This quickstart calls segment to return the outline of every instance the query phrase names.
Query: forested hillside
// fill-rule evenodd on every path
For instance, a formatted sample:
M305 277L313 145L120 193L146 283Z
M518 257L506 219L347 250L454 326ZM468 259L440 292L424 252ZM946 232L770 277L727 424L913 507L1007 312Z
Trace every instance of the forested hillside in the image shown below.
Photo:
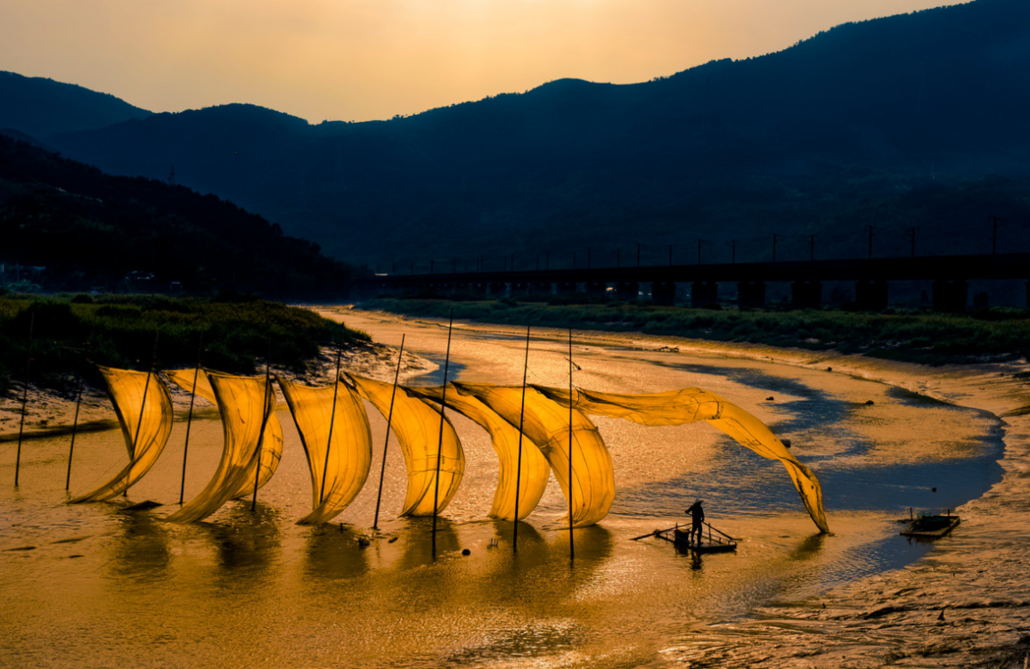
M353 269L321 254L318 244L284 235L279 226L214 196L144 178L116 177L0 134L0 264L4 265L3 279L8 285L20 281L49 290L111 290L202 293L214 291L258 292L267 296L289 297L342 296L348 291Z

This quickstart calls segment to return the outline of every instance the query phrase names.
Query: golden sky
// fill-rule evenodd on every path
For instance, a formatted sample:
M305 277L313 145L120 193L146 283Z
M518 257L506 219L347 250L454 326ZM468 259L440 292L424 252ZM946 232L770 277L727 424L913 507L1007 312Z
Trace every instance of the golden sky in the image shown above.
M151 111L176 111L233 102L250 102L303 117L310 121L383 119L505 92L521 92L551 80L570 77L602 82L631 83L669 75L713 59L749 57L780 50L837 24L950 4L955 0L1 0L0 5L0 70L64 81L111 94Z

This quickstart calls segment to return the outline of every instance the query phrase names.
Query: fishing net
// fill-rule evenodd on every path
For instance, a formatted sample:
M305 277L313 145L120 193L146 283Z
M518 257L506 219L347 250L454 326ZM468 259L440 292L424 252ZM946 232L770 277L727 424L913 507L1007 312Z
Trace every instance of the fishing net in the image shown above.
M314 524L327 522L343 511L355 498L367 479L370 467L372 447L369 423L360 399L350 387L338 381L334 385L319 387L305 386L277 378L298 428L310 469L313 491L313 511L300 520L298 524Z
M778 438L757 418L719 396L697 388L689 388L651 394L626 394L604 393L586 390L574 390L572 406L590 414L624 418L647 426L676 425L705 420L731 437L739 443L766 458L780 461L786 469L814 522L824 532L830 532L823 507L821 486L816 476L793 456ZM569 406L570 393L566 389L537 387L540 392L563 406Z
M401 516L425 516L434 514L434 502L438 494L437 513L445 509L460 485L465 470L465 458L459 439L450 422L439 410L401 386L396 388L391 426L403 451L407 472L407 491ZM389 414L394 386L348 374L348 378L354 383L359 394L373 404L385 417ZM436 474L438 468L440 473L438 491ZM442 422L442 445L440 439Z
M173 413L170 395L166 386L155 373L102 367L98 367L104 379L123 433L130 462L109 481L91 492L72 498L71 503L109 500L125 491L147 473L157 460L166 444L172 429Z
M463 415L488 431L492 446L499 459L499 479L489 516L496 519L514 521L516 512L516 485L518 485L518 516L520 520L529 515L536 507L545 490L550 470L547 460L533 442L527 436L521 440L521 474L519 470L519 432L517 423L513 426L472 395L461 395L451 386L446 395L447 407ZM408 393L439 403L443 398L443 387L422 388L407 388Z

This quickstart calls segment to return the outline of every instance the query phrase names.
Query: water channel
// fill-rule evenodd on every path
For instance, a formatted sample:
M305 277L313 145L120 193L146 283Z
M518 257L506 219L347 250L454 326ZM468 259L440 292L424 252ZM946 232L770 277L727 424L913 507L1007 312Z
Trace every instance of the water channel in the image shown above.
M67 436L29 441L22 455L21 487L0 487L0 667L221 667L663 666L663 650L689 643L695 630L739 618L770 601L814 596L826 588L916 560L928 547L899 537L897 519L915 510L945 510L979 496L1000 477L1000 422L992 415L939 402L888 386L823 370L679 352L645 336L575 333L572 354L576 387L635 394L695 386L720 394L764 420L821 479L832 535L819 535L780 464L763 459L704 423L675 427L646 427L615 419L595 419L613 458L617 490L611 513L600 525L575 532L575 561L569 561L569 532L557 528L565 501L553 480L536 511L520 526L518 556L511 554L512 524L486 520L497 478L497 461L485 432L459 416L452 416L467 457L465 480L443 518L432 557L429 519L396 519L404 494L404 466L398 447L391 443L383 498L388 536L363 549L356 540L372 526L377 484L374 476L336 524L312 528L295 525L311 505L310 476L286 405L278 410L287 442L278 474L259 494L256 513L244 502L231 502L206 522L183 527L160 520L176 508L185 426L177 422L164 456L129 495L128 501L156 500L166 505L148 512L121 512L116 504L67 505L64 490ZM519 385L523 376L524 329L458 324L452 342L451 380ZM693 557L657 540L631 541L633 537L686 520L683 510L702 497L713 525L742 540L735 554ZM448 335L445 325L336 310L325 312L395 347L404 333L409 350L442 364ZM85 489L119 469L125 456L119 430L80 434L72 492ZM201 490L218 460L223 430L210 410L193 422L185 497ZM530 343L529 383L558 386L569 384L567 333L541 330ZM371 471L380 471L386 419L366 403L376 452ZM0 478L13 481L13 444L0 443ZM425 386L441 382L442 369L408 382Z

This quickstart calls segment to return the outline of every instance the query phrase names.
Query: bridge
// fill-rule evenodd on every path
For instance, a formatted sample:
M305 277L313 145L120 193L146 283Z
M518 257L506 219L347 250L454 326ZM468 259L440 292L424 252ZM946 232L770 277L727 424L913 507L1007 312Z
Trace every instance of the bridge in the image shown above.
M969 280L1017 280L1027 282L1027 306L1030 306L1030 253L997 253L993 254L769 262L546 269L516 269L438 272L379 275L362 280L362 288L365 293L476 294L497 297L507 296L564 294L578 292L599 296L610 294L621 300L637 300L643 284L650 284L650 300L656 304L671 305L676 302L677 286L689 286L689 304L694 307L705 307L718 302L719 283L736 283L738 306L742 308L763 308L766 302L766 283L771 282L791 282L791 304L796 308L818 308L823 302L823 282L854 282L855 307L861 310L878 311L887 308L891 281L932 281L932 302L935 310L951 312L964 311L969 303Z

